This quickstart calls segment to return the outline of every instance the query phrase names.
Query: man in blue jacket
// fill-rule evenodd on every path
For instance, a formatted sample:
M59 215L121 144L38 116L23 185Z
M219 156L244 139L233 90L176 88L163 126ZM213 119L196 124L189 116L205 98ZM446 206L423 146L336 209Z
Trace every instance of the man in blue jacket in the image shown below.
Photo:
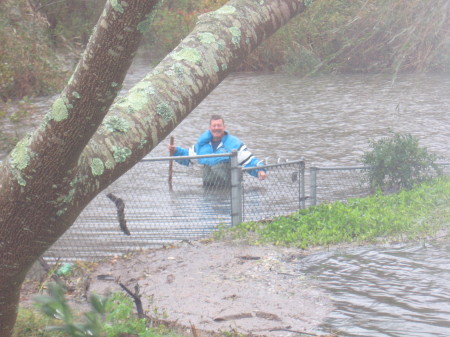
M247 167L254 167L263 165L263 162L257 159L248 149L242 141L227 132L223 118L218 115L213 115L210 120L210 124L209 129L200 135L196 144L188 149L183 148L172 145L168 146L169 152L174 156L191 156L212 154L229 153L236 149L239 166ZM197 161L204 166L203 175L203 184L206 186L221 186L230 184L230 158L227 156L223 157L202 158ZM255 169L255 170L246 171L253 176L257 177L261 180L266 179L266 169ZM175 160L182 165L188 165L191 163L189 159Z

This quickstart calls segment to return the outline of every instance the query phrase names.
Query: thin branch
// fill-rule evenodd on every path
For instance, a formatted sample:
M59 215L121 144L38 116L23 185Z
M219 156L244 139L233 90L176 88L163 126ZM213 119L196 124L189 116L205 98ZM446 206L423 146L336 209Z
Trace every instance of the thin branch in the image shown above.
M65 282L61 280L61 279L58 275L54 273L54 271L48 264L44 259L43 257L40 257L38 260L40 264L46 272L47 274L51 275L51 278L59 285L65 289L67 289Z
M65 2L68 0L59 0L61 1L56 1L42 5L36 9L34 10L36 11L40 11L42 8L52 5L63 2Z
M139 286L137 283L135 286L135 292L133 293L123 284L119 282L120 287L131 297L132 297L135 303L139 319L140 318L144 318L146 317L144 313L142 305L141 296L139 293Z

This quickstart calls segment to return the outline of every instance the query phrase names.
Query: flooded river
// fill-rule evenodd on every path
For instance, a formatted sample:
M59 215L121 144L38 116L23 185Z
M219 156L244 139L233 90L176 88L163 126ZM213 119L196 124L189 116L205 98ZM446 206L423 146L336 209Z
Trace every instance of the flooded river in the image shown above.
M208 127L209 116L214 113L223 115L229 131L241 138L258 157L269 160L305 158L307 165L334 166L359 164L361 156L369 147L369 140L387 136L392 132L408 132L418 137L422 146L450 161L450 77L442 75L400 75L394 80L390 75L344 75L303 78L281 74L243 74L232 74L172 132L176 145L189 146L194 143L200 131ZM299 271L315 281L329 292L337 306L322 328L324 332L335 331L341 336L416 336L425 337L450 336L450 254L449 241L389 247L369 247L319 253L308 256L298 262ZM145 75L147 70L138 61L130 71L125 88L129 87ZM149 156L167 156L165 139ZM39 102L41 109L47 109L51 100Z
M400 245L387 247L366 247L314 254L299 261L299 271L316 280L320 287L328 291L336 307L321 327L323 332L333 332L340 336L355 337L367 336L374 337L386 337L390 336L403 337L450 337L450 249L449 242Z
M296 159L303 156L309 164L313 163L322 166L351 165L360 163L361 154L368 149L368 140L387 136L392 132L408 132L418 137L422 146L426 146L429 150L448 159L450 155L450 77L438 76L402 76L393 81L393 77L386 75L346 75L306 78L274 74L234 74L225 81L194 110L173 132L176 142L183 145L189 145L196 141L199 126L207 127L209 114L218 113L224 116L229 130L244 140L247 144L259 157L284 158Z
M450 77L441 75L402 75L394 79L388 75L345 75L302 78L277 74L234 74L229 77L190 114L172 133L177 144L188 146L195 142L200 126L207 128L209 116L213 113L222 114L230 131L244 140L258 157L297 159L304 156L308 165L333 166L360 164L361 155L369 148L368 140L387 136L392 132L409 132L420 139L420 145L450 161ZM336 308L322 327L323 332L336 332L341 336L366 336L439 337L450 336L450 250L448 241L437 243L427 243L386 247L369 247L314 254L306 257L298 263L298 270L327 290L334 301ZM159 145L153 153L165 155L165 146ZM140 73L132 72L130 78Z

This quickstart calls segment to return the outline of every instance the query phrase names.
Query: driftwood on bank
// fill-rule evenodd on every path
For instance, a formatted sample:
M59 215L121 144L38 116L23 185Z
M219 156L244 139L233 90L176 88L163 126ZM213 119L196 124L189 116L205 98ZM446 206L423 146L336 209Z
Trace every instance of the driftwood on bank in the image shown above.
M132 297L135 303L139 319L140 318L144 318L146 317L144 313L143 307L142 305L141 296L139 293L139 286L137 283L135 286L135 291L134 293L129 290L124 284L119 282L119 286L130 296Z

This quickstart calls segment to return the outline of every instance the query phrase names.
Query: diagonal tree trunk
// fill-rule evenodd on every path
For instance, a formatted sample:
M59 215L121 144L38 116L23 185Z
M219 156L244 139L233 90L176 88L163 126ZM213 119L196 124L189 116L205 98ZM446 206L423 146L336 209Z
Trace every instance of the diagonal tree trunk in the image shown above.
M9 337L15 321L20 287L29 268L71 225L86 205L102 190L134 165L163 139L231 72L234 67L258 45L295 15L307 9L304 0L234 0L217 11L201 15L193 32L152 71L125 96L111 106L134 56L142 33L150 24L152 10L158 1L139 0L131 1L109 0L98 22L87 48L70 81L37 130L19 142L0 168L0 336Z

